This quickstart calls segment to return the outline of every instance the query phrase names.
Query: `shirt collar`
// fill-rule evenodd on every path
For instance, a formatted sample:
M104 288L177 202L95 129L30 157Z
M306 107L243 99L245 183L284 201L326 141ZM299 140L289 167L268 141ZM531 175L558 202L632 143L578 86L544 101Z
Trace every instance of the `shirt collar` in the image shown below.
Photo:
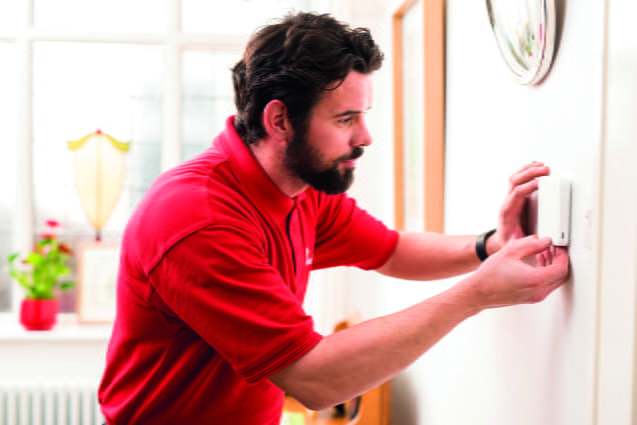
M305 199L305 191L295 198L291 198L286 195L277 187L264 170L248 146L244 143L236 132L233 124L235 116L227 118L225 131L217 137L216 143L220 143L228 159L232 171L242 188L248 196L262 212L267 212L277 224L282 222L286 218L297 203Z

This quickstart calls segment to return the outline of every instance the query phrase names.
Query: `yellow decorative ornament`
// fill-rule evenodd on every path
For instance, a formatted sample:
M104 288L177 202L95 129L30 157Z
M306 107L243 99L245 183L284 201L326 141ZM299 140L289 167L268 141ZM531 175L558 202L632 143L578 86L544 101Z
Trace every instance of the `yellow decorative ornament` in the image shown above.
M125 154L129 149L130 144L121 142L109 135L102 133L99 129L94 133L90 134L77 141L68 141L68 147L73 153L73 160L75 184L81 203L89 221L97 231L96 240L101 240L101 230L115 207L123 186L125 166Z

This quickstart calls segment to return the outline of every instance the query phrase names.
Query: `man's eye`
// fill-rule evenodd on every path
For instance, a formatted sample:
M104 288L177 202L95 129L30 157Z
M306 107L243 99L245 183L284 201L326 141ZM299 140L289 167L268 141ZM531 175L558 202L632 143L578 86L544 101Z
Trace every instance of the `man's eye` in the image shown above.
M338 121L341 124L346 125L352 122L353 120L353 118L351 117L345 117L347 118L343 118Z

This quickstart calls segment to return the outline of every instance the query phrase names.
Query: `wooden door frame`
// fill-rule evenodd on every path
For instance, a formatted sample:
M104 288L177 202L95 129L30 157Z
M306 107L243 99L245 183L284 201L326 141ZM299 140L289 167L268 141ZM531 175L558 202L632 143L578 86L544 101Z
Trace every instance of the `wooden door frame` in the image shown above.
M423 0L423 15L424 51L422 55L424 63L424 107L425 113L423 118L424 132L424 214L424 231L443 232L444 228L444 106L445 68L444 64L445 0ZM404 105L404 60L403 21L405 16L419 0L405 0L392 16L393 36L394 98L394 159L395 193L395 225L398 230L405 230L404 130L403 125L405 116Z

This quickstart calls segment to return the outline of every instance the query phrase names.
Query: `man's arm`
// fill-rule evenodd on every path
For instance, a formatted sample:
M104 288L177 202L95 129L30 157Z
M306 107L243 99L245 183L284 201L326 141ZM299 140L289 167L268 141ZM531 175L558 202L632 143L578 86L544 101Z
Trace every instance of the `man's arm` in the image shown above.
M426 232L422 233L410 232L401 232L396 249L386 264L375 271L391 277L410 280L430 280L441 279L470 272L476 269L481 263L476 254L475 246L477 236L469 236L449 235ZM493 245L494 241L493 236L487 240L487 252L491 254L497 252L500 248Z
M462 274L475 270L480 264L475 250L476 236L457 236L432 233L415 233L401 232L396 250L386 264L376 271L389 276L413 280L426 280L439 279ZM537 190L537 177L549 174L549 169L541 163L533 162L523 167L510 177L508 192L499 214L497 232L487 240L487 253L491 255L499 251L508 241L521 238L525 235L523 228L523 214L529 195Z
M547 238L527 237L512 242L485 261L477 271L448 290L397 313L365 322L326 337L304 356L270 377L273 383L311 409L317 410L346 401L390 379L413 362L461 322L485 309L517 304L539 302L564 282L568 273L568 256L565 250L560 248L547 258L544 267L532 267L521 259L547 251L551 240Z
M271 381L311 409L319 409L346 401L390 379L418 358L461 322L485 309L517 304L539 302L563 283L568 273L568 256L564 248L550 249L550 238L523 237L522 214L529 195L537 189L537 177L548 174L548 168L542 164L534 162L523 167L510 178L509 190L498 219L498 230L487 242L488 259L482 264L475 253L476 236L451 236L432 233L401 233L397 247L390 259L377 271L394 277L423 280L436 279L478 270L448 290L397 313L365 322L326 337L303 357L270 377ZM534 268L521 259L539 253L542 267Z

